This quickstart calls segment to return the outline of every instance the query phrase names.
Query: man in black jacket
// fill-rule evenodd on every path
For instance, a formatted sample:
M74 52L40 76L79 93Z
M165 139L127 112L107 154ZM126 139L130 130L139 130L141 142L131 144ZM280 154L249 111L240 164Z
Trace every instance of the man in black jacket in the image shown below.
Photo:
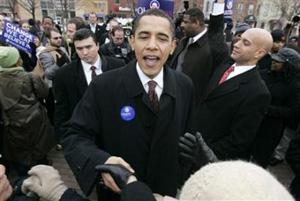
M228 49L224 39L224 19L223 15L224 9L224 3L215 3L213 12L210 18L208 29L205 24L203 12L197 8L193 8L187 11L184 15L181 24L185 36L179 43L175 50L171 60L170 66L178 71L182 72L189 76L192 80L195 88L195 96L198 103L203 97L204 91L213 72L223 61L228 55Z
M115 182L109 174L103 174L99 177L94 166L101 164L121 164L131 171L135 171L138 178L148 184L154 192L164 195L176 196L180 171L178 161L178 138L186 132L192 132L189 128L193 99L193 88L191 80L186 76L169 68L164 67L166 60L175 47L174 32L174 25L169 17L162 11L158 9L150 9L137 18L134 24L132 42L136 55L137 60L130 63L125 67L105 73L92 81L85 94L77 106L70 121L69 127L63 140L65 156L80 186L85 194L89 194L93 188L95 182L100 182L101 176L105 186L111 189L103 188L100 193L101 199L110 201L119 200L119 195L112 192L121 192Z
M248 160L250 156L251 149L258 130L270 102L270 94L258 72L256 64L259 59L269 52L272 46L272 38L269 32L262 29L254 28L248 30L241 35L241 39L235 44L231 56L235 63L231 66L225 65L216 70L211 79L203 100L197 109L196 119L197 129L202 135L204 140L216 155L218 159L223 160L241 159ZM193 146L193 143L185 143L184 140L182 142L195 151L197 146ZM189 150L184 149L180 150L195 157L197 153L189 152ZM190 137L186 135L188 140Z
M75 33L74 38L74 43L76 52L80 59L74 61L58 69L55 75L54 80L55 110L54 122L56 130L59 136L62 136L64 132L63 129L63 124L67 122L70 118L76 105L79 101L83 95L86 89L92 80L92 76L98 75L115 68L121 67L126 64L121 60L113 58L101 56L99 53L99 47L97 42L91 30L85 29L80 29Z
M97 42L100 43L100 41L102 34L106 33L106 31L105 26L101 26L97 24L97 17L96 13L92 12L89 15L90 24L86 26L88 27L87 28L91 30L95 35Z

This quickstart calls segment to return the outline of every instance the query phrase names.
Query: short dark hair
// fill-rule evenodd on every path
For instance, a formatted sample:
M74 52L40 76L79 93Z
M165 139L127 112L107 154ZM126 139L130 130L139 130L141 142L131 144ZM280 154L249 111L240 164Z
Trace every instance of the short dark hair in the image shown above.
M198 8L194 8L187 10L185 14L183 15L187 15L189 16L191 21L194 22L197 20L198 21L202 24L206 23L205 22L205 18L203 12Z
M67 24L75 24L76 28L76 30L78 30L86 27L84 20L80 17L73 17L75 18L71 18L68 22Z
M116 26L112 28L111 32L112 36L114 36L116 31L123 31L124 33L124 29L120 26Z
M175 26L171 18L163 11L159 9L153 8L154 9L149 9L147 10L135 19L133 23L133 28L132 30L133 34L134 34L138 27L140 23L141 18L145 16L155 16L164 18L168 20L169 21L172 34L173 38L175 35Z
M49 28L51 29L48 29L44 31L45 33L45 37L49 39L51 38L51 33L52 31L58 33L60 33L58 29L54 28Z
M82 29L77 30L74 35L73 39L74 43L76 41L80 41L86 39L90 37L92 37L93 41L97 44L97 41L95 35L91 30L86 28L82 28Z
M96 13L95 12L91 12L90 14L89 12L89 18L90 16L90 15L94 15L98 18Z
M42 21L43 23L45 19L50 19L53 24L54 24L54 21L52 17L48 16L43 16Z

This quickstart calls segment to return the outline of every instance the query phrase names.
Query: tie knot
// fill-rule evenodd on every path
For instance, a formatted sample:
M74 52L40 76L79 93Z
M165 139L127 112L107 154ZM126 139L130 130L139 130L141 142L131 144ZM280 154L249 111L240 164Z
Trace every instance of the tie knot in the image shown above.
M189 38L188 43L188 45L192 44L194 40L192 39L194 38Z
M94 70L95 72L96 68L95 66L91 66L90 68L93 72Z
M234 70L234 66L231 66L231 67L227 69L228 74L229 73L232 73Z
M149 90L150 91L155 90L155 88L157 84L155 81L151 80L148 82Z

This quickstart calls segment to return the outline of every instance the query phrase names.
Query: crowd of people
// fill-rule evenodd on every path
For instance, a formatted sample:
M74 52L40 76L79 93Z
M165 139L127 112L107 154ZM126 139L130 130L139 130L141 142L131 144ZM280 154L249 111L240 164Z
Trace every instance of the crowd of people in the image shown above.
M58 151L63 151L66 160L84 194L89 195L96 187L99 200L115 201L162 200L186 200L258 199L277 200L300 200L300 76L300 43L295 43L295 35L289 43L289 31L276 29L269 31L243 23L237 24L231 42L226 41L224 22L224 1L218 0L214 5L207 25L203 13L199 8L187 9L177 27L171 18L160 9L150 9L135 18L132 27L132 35L125 38L125 31L115 18L110 18L105 25L98 25L96 13L90 13L88 22L77 16L67 22L65 34L49 15L42 18L40 26L32 20L18 22L20 27L35 36L34 42L30 42L31 53L18 49L2 40L0 46L0 127L1 131L0 168L0 200L34 200L39 198L52 201L87 200L65 185L47 157L48 152L55 146ZM296 175L288 192L267 170L267 166L281 163L286 158ZM13 192L6 175L21 177L13 185ZM0 39L2 33L4 16L0 15Z

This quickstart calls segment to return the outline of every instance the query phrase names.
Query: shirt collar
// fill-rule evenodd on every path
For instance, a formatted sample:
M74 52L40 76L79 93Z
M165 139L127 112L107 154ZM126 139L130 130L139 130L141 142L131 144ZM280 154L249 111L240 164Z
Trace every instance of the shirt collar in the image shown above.
M149 81L152 80L156 82L158 87L161 87L159 88L163 89L163 67L157 76L152 79L150 78L145 74L144 73L141 69L137 61L136 63L136 69L139 77L142 83L142 84L144 87L144 89L146 85L147 86Z
M85 61L81 60L81 63L84 69L90 70L91 65L92 66L94 66L97 68L95 69L100 69L102 64L101 61L99 54L98 57L95 63L93 64L86 63Z
M204 30L195 36L193 38L193 43L200 39L207 31L207 28L204 29Z

